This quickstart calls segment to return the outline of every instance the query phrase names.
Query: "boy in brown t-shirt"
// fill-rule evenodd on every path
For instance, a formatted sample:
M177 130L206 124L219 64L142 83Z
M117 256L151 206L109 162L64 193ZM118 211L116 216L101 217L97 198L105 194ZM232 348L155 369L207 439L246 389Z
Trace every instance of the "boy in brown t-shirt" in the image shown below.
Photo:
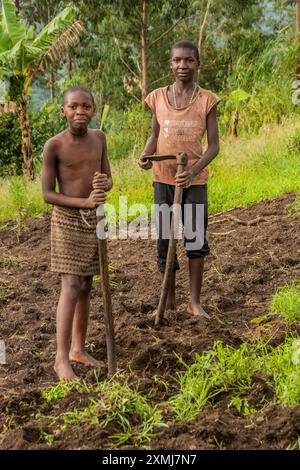
M193 316L200 316L209 317L200 304L200 297L204 265L204 257L209 254L209 248L205 235L208 222L207 195L208 165L219 152L219 142L217 120L217 105L220 101L219 97L207 90L200 88L194 81L194 76L200 65L198 48L190 41L180 41L173 46L171 52L171 67L176 79L173 85L157 89L150 93L146 98L146 102L153 112L152 125L152 134L148 140L138 163L142 169L153 169L154 189L154 202L159 206L165 204L172 207L175 185L184 188L183 194L182 205L191 207L193 212L198 205L204 207L204 242L201 248L197 247L187 249L187 239L185 238L186 253L189 259L190 289L190 301L186 312ZM157 161L152 163L144 156L156 153L161 155L176 154L184 151L188 156L187 170L176 177L177 166L174 160ZM158 270L164 274L168 247L168 239L162 239L160 226L158 227L157 258ZM167 302L167 309L175 309L175 272L180 268L176 257L174 264L173 274ZM202 138L206 130L208 146L204 154L202 148Z

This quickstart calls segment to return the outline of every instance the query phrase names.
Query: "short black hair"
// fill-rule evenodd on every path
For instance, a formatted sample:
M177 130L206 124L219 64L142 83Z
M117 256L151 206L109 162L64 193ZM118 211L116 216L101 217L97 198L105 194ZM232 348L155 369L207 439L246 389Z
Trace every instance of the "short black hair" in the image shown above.
M73 86L64 91L63 98L63 104L64 104L68 94L71 94L69 93L80 91L89 95L91 99L93 106L94 107L95 107L95 103L94 98L90 90L86 88L79 86Z
M197 61L200 63L200 56L198 48L193 42L185 40L183 40L178 42L177 42L172 46L171 51L171 57L172 55L174 50L177 49L181 48L188 49L192 50Z

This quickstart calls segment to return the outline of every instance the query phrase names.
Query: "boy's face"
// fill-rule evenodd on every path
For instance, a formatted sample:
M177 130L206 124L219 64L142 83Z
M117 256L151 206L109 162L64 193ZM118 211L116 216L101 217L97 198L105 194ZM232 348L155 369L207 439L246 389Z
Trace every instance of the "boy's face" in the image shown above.
M94 109L92 100L89 94L82 91L76 91L72 92L69 92L65 98L65 100L61 109L62 113L66 118L70 128L75 130L82 131L86 129L94 114Z
M199 67L199 63L194 54L193 50L186 48L177 48L172 51L172 54L170 62L171 68L176 78L184 82L189 81L193 78L195 73Z

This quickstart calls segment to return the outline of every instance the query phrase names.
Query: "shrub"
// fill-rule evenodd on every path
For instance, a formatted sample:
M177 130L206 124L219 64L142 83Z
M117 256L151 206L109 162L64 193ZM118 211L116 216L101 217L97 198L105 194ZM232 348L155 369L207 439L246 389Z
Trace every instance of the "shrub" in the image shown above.
M13 174L21 174L22 170L21 143L21 131L17 116L11 112L7 114L0 114L0 143L1 141L0 150L0 175L1 177Z

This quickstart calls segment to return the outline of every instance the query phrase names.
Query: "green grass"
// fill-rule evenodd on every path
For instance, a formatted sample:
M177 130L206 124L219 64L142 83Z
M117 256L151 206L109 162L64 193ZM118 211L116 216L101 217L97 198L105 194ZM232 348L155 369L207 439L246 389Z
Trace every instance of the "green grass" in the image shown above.
M239 205L249 205L264 199L271 199L282 194L300 189L299 179L300 167L299 151L298 147L290 148L290 143L297 134L299 125L299 118L293 118L280 125L269 126L267 131L263 128L259 135L247 138L242 137L234 141L226 140L221 143L221 154L210 164L209 195L209 210L211 214L227 210ZM107 201L117 206L119 195L128 195L128 205L134 203L141 203L146 205L149 211L153 200L153 193L151 171L140 170L132 159L126 159L118 164L114 165L114 176L115 186Z
M0 180L0 221L4 221L9 219L16 221L16 230L19 232L22 227L22 222L28 217L35 217L52 208L43 202L40 186L40 181L38 177L35 182L29 182L20 177L13 177L10 179Z
M299 179L300 165L298 148L290 149L290 142L298 131L298 120L290 119L280 126L274 125L269 127L267 132L263 128L257 137L249 138L244 137L232 142L226 141L221 144L221 154L212 162L210 170L209 195L210 212L213 213L230 209L238 205L249 205L264 199L270 199L288 192L300 190Z
M76 426L86 423L105 428L112 422L120 430L111 436L111 446L116 446L129 442L140 447L145 447L154 435L156 430L161 427L165 426L163 419L163 411L156 405L152 405L147 397L143 395L133 386L128 383L129 378L123 374L119 374L118 376L106 381L100 382L98 381L96 385L88 384L82 385L78 383L66 384L61 384L42 393L42 396L48 401L63 399L69 392L75 388L79 393L88 392L90 398L87 406L83 409L75 408L52 419L51 426L56 426L61 432L72 426Z
M270 309L270 313L275 313L282 314L286 321L291 322L300 321L300 281L295 281L293 284L284 286L279 289L273 297L271 303Z
M292 444L291 444L285 449L288 450L300 450L300 436L297 436L297 440Z
M268 350L266 345L262 341L250 346L244 343L237 349L224 345L220 341L216 342L211 350L205 352L201 355L195 354L195 364L188 366L181 362L187 369L178 373L178 391L169 401L170 408L176 421L183 422L194 420L199 414L205 405L213 406L218 398L225 393L231 398L228 407L233 406L245 416L257 410L250 406L248 399L253 385L252 375L256 372L263 373L265 379L274 389L275 403L291 406L300 404L300 340L295 338L286 338L283 344L272 350ZM266 398L262 396L260 404L262 407L266 402Z
M297 195L295 199L292 204L289 205L289 214L292 216L299 216L300 214L300 195Z
M237 349L224 345L219 341L214 344L212 349L200 355L195 355L196 362L188 367L181 361L186 368L184 372L179 372L178 377L179 391L175 396L170 399L171 408L175 416L177 422L194 420L204 406L212 403L216 396L229 391L236 399L232 404L236 406L237 401L237 397L248 392L251 387L253 372L259 368L259 362L255 349L251 350L245 342Z
M89 386L85 382L72 381L65 383L59 383L58 385L52 386L47 389L42 391L41 394L42 398L48 402L50 402L63 399L74 389L79 393L89 392Z
M283 344L278 347L273 349L270 353L265 355L263 359L263 364L264 370L267 376L272 376L273 380L273 386L275 390L277 403L279 403L287 406L300 405L300 340L293 338L287 338Z
M195 362L189 366L179 357L179 364L183 369L177 373L177 391L164 401L158 401L157 394L153 396L151 388L146 394L139 391L139 379L131 373L121 373L109 380L99 381L98 376L93 383L75 382L50 387L42 392L42 396L55 410L55 416L39 416L43 421L40 440L50 445L57 440L63 439L63 433L70 428L85 425L108 429L108 437L104 445L110 448L125 445L133 445L140 448L149 448L152 439L159 436L163 429L176 423L193 421L198 417L204 406L216 407L220 401L227 403L228 408L234 407L241 415L247 416L261 409L268 403L287 406L300 405L300 338L286 337L282 344L272 349L262 340L248 344L244 343L237 348L225 345L218 340L211 349L195 356ZM274 390L274 398L268 398L263 394L256 398L255 408L251 402L256 393L254 375L259 374L260 380L264 380ZM66 398L72 390L72 403L78 393L78 407L59 413L60 402ZM165 384L165 390L173 390L174 385ZM156 387L157 377L153 377L153 387ZM14 418L9 416L5 420ZM84 406L79 405L83 402Z
M40 435L40 441L43 442L48 443L46 444L50 446L54 443L55 439L55 435L46 433L47 432L41 432Z
M10 254L9 250L7 248L3 247L0 251L0 268L5 269L5 270L13 267L20 266L24 266L28 263L27 262L25 258L19 255L15 256Z
M288 192L300 190L299 179L300 165L299 152L298 137L299 117L293 117L278 125L269 125L267 129L263 127L258 135L239 138L231 142L228 138L221 142L221 154L210 164L209 197L209 209L211 214L221 211L225 211L239 205L249 205L264 199L270 199ZM114 182L114 187L108 196L107 202L113 206L117 212L117 219L119 208L119 196L126 196L128 208L135 204L143 204L150 213L151 205L153 201L153 192L151 171L144 171L138 168L136 161L137 155L133 158L130 154L117 162L112 162L112 170ZM52 208L44 203L42 199L39 176L33 184L16 177L11 180L0 180L0 221L8 219L16 220L19 225L27 217L36 216ZM135 207L127 219L131 220L139 215ZM299 211L299 200L296 204Z
M0 277L0 301L2 301L9 298L13 295L15 288L15 286L11 281Z

